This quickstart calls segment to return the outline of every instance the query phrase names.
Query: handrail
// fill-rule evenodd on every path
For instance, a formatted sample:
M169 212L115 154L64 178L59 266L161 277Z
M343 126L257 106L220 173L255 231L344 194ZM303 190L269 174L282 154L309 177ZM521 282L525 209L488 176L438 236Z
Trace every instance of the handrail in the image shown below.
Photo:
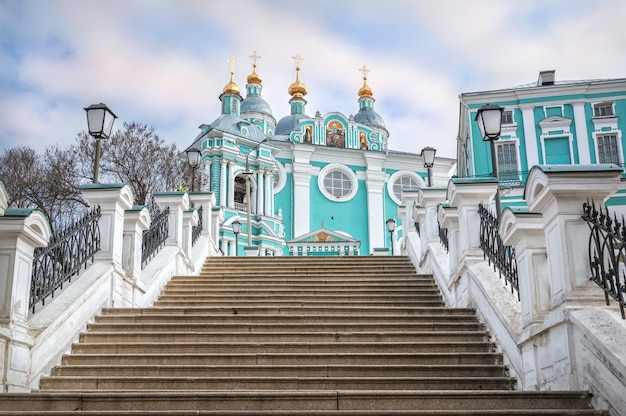
M515 248L512 246L504 246L501 238L498 232L499 224L499 219L480 203L478 212L480 216L480 247L484 253L484 258L488 260L490 265L493 264L494 272L497 270L500 278L504 277L505 284L510 283L511 293L517 292L518 301L520 300L518 280L517 264L515 253Z
M29 307L34 314L36 305L40 302L45 306L45 299L49 296L54 297L55 291L63 286L66 281L71 281L72 276L78 274L82 266L86 264L90 258L93 264L95 253L100 250L100 232L98 223L101 213L99 206L60 232L53 235L46 247L36 247L34 253L31 280L31 289Z
M587 201L583 206L583 217L590 229L589 246L589 261L591 274L590 278L604 290L606 304L608 305L611 297L619 304L622 319L626 319L626 225L623 217L620 223L614 213L613 220L607 209L603 210L601 206L596 208L595 203Z

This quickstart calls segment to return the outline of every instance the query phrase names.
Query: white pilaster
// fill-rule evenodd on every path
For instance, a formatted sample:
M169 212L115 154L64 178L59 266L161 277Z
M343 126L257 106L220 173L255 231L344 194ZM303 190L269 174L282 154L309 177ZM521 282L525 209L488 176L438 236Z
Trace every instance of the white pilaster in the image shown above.
M221 207L227 207L227 186L226 188L227 178L226 168L228 161L222 158L220 161L221 170L220 177L220 186L219 201Z
M529 167L539 164L537 142L537 138L535 128L534 114L533 113L534 107L531 105L523 105L519 107L522 111L522 115L524 126L524 138L526 149L526 155Z
M576 141L578 149L579 161L580 164L590 164L591 161L587 127L584 107L585 103L583 102L576 102L572 104L574 112L574 118L576 137Z

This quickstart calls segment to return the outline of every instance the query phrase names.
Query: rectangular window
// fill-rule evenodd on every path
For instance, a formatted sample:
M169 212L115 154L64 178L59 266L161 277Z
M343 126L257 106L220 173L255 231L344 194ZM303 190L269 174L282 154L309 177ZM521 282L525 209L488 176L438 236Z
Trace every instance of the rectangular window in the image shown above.
M619 151L617 139L617 134L608 134L604 135L597 135L598 153L598 159L599 163L611 163L620 164Z
M499 180L519 180L517 157L516 142L496 143L498 168L498 176Z
M513 113L511 110L507 110L502 113L502 124L513 124Z
M614 114L613 107L613 103L611 102L606 102L602 103L594 104L594 117L600 117L613 116Z

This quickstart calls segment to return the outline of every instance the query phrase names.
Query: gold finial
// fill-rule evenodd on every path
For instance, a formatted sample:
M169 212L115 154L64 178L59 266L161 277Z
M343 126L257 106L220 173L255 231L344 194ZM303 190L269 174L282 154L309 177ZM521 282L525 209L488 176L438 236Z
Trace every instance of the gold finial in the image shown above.
M296 63L296 80L291 85L288 90L288 93L294 98L303 98L308 92L305 84L300 81L299 74L301 61L305 60L298 53L292 57Z
M363 86L359 89L358 94L360 98L369 97L367 98L372 98L373 96L373 92L371 88L367 85L367 75L369 71L371 70L366 67L366 65L362 65L364 66L358 70L362 72L363 72Z
M248 56L253 60L253 71L247 78L247 83L250 84L261 84L262 80L260 76L256 73L257 61L259 59L261 59L261 56L257 55L256 50L255 50L252 55Z
M230 66L230 80L228 84L224 87L223 92L223 93L238 94L240 93L240 89L234 81L234 76L235 70L237 63L238 63L233 55L230 59L226 61L229 62Z

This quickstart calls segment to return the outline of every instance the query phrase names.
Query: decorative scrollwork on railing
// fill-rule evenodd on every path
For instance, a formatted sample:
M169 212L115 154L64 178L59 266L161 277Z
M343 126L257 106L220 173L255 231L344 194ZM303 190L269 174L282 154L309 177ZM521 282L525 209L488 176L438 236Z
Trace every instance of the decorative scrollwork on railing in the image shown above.
M60 232L53 235L46 247L37 247L34 251L31 288L29 307L34 314L36 306L41 302L45 306L45 301L48 296L54 297L55 290L63 288L63 284L79 273L81 267L87 263L90 258L93 262L95 253L100 250L100 232L98 223L101 213L99 206Z
M142 249L142 270L147 264L162 247L169 236L169 224L168 219L170 211L169 206L166 209L153 216L152 224L149 229L143 232Z
M203 209L201 205L200 207L197 211L199 220L197 225L192 227L192 246L195 245L203 229Z
M448 230L447 228L442 228L439 222L438 223L438 232L441 244L445 248L447 253L449 251Z
M484 253L484 258L488 259L490 265L492 263L495 271L497 270L500 278L504 277L505 283L510 285L511 293L517 292L518 301L520 299L519 294L518 276L517 265L515 254L515 248L512 246L504 246L501 238L498 232L499 224L499 219L481 204L479 204L480 226L480 246Z
M626 227L624 217L620 223L615 215L612 220L607 209L603 211L601 206L596 208L595 203L587 201L583 206L583 213L582 217L587 223L591 231L589 241L589 259L591 274L590 278L604 290L607 306L611 297L619 303L622 318L626 319L625 309L626 305Z

